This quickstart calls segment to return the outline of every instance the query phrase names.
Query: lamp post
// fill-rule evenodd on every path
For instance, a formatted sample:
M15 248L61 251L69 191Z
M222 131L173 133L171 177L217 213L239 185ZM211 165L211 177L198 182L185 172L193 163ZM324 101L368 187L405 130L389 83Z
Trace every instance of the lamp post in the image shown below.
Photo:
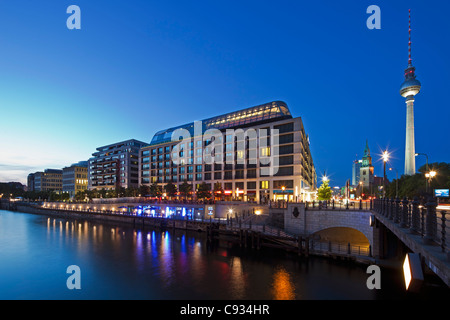
M426 178L426 192L428 192L428 180L429 176L427 176L427 175L429 171L428 161L428 157L427 154L423 153L415 153L415 156L422 155L426 157L426 171L427 173L425 174Z
M389 158L389 154L386 149L383 153L382 157L383 159L383 197L385 197L385 191L386 185L385 187L386 173L386 162L387 162Z
M393 168L389 168L390 171L395 170L396 172L396 199L398 196L398 173L397 169Z
M428 158L427 154L423 153L415 153L415 157L416 156L422 155L426 157L426 169L427 173L429 171L428 164Z
M431 181L433 177L435 177L437 173L435 173L437 172L432 170L428 172L425 175L427 183L426 188L426 192L428 192L428 186L431 185Z

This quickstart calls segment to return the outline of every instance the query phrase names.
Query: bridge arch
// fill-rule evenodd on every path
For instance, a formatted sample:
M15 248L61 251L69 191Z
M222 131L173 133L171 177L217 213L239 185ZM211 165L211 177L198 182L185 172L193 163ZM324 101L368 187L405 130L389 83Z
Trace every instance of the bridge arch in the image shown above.
M322 241L327 241L343 243L350 243L353 245L365 246L369 247L370 243L369 239L360 231L356 229L347 227L333 227L325 229L313 233L313 237Z
M291 204L285 211L284 218L285 229L287 232L304 235L312 235L327 229L336 228L347 228L356 230L364 235L367 239L373 248L373 228L370 224L370 221L372 213L370 211L356 210L335 210L327 209L323 210L313 209L309 209L305 210L304 204Z

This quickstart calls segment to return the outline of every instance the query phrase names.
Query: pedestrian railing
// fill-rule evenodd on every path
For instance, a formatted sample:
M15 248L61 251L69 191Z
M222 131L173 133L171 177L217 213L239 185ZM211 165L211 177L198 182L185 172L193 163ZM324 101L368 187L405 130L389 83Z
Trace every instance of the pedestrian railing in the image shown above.
M315 240L310 242L310 247L311 245L310 251L316 251L326 253L330 253L343 254L355 256L367 256L367 257L371 255L371 250L370 245L353 245L349 243L334 242L328 241L319 241Z
M449 241L447 236L450 226L449 219L446 218L447 211L443 210L437 210L437 204L433 197L425 198L419 200L417 197L412 200L395 198L374 199L373 210L383 216L397 224L401 228L409 229L410 232L422 236L424 244L429 244L439 245L444 253L449 253Z
M305 203L305 209L308 210L347 210L345 211L352 210L373 210L373 204L372 200L365 200L353 201L351 200L337 201L333 199L328 201L313 201Z

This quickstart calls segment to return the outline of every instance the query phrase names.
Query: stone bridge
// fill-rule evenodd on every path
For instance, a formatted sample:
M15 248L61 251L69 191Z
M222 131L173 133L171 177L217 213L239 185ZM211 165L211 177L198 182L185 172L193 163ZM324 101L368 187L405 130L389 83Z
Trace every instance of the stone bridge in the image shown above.
M350 209L346 209L342 210L338 209L305 209L305 204L300 203L287 204L287 208L283 210L284 216L284 230L288 233L294 235L310 236L321 232L333 230L338 232L340 228L343 233L349 233L350 229L355 230L364 235L372 248L374 247L374 233L371 224L371 217L373 214L370 210Z

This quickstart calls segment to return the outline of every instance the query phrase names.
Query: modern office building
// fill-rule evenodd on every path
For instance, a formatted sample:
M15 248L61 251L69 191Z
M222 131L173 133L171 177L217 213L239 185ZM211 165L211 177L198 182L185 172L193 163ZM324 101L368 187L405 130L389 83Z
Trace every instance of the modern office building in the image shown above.
M195 191L200 184L205 183L210 190L214 190L214 186L219 182L224 192L220 195L228 200L235 199L265 203L269 201L284 199L291 201L312 200L316 190L316 174L310 150L309 140L300 117L293 118L285 102L275 101L261 105L159 131L154 136L150 144L141 149L139 169L141 185L149 185L156 183L162 186L171 181L179 187L185 180L192 185Z
M139 185L139 169L138 165L139 159L139 150L149 144L133 139L128 140L108 145L97 148L97 152L93 153L93 157L88 162L88 189L91 190L97 189L98 190L104 189L109 190L113 190L119 187L128 188L133 187L137 188Z
M34 178L35 174L33 173L32 173L28 175L27 180L27 191L35 191L34 188Z
M62 170L56 169L47 169L43 172L39 172L33 173L28 176L28 191L53 191L58 193L62 192Z
M362 160L356 160L353 162L352 169L352 176L351 185L354 186L358 185L358 184L360 180L360 169L362 164Z
M62 189L63 193L69 193L70 197L73 198L77 192L81 191L85 191L88 187L88 161L83 161L72 165L68 167L63 168L62 181Z

